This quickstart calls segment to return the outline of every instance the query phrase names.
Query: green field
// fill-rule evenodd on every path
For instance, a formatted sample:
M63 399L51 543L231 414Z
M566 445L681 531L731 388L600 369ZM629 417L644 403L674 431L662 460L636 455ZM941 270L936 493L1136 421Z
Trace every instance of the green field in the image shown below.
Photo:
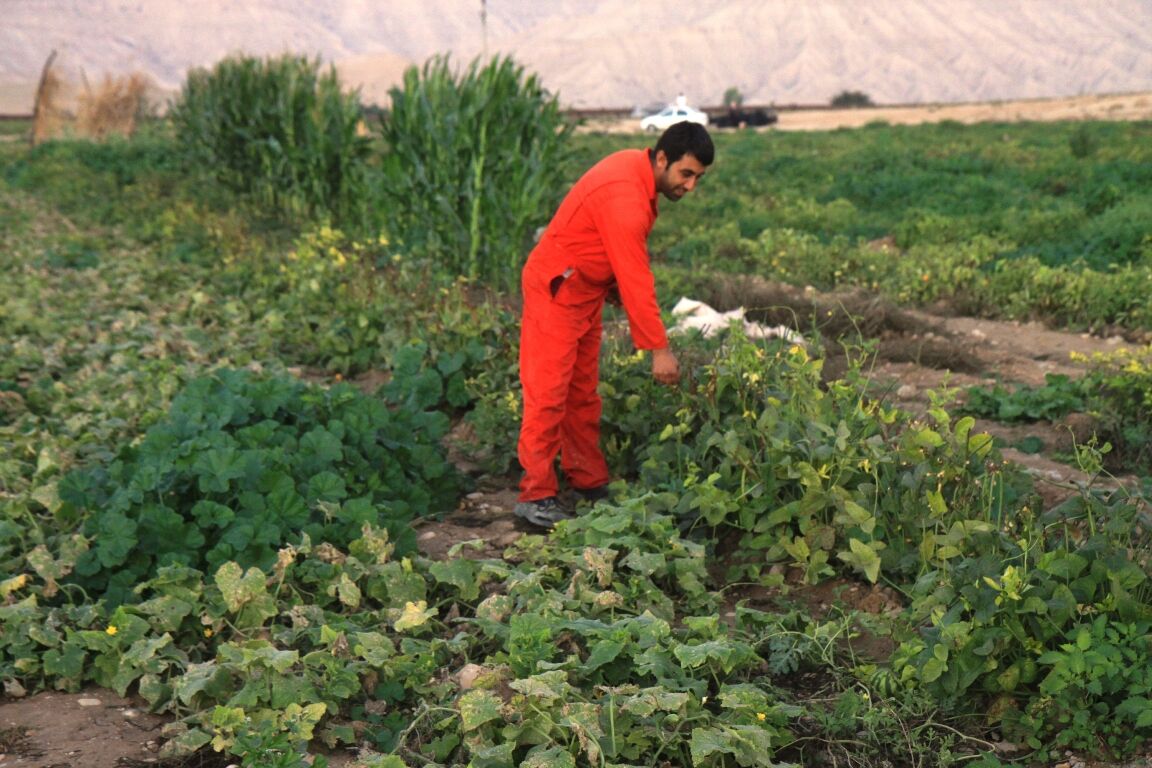
M220 750L245 766L302 767L308 750L366 745L359 766L684 766L1049 764L1067 752L1113 761L1144 752L1152 731L1152 589L1149 585L1148 492L1152 352L1097 360L1077 388L1057 382L1037 393L986 392L985 409L1008 403L1041 419L1066 408L1089 408L1145 487L1118 491L1090 483L1058 507L1045 510L1030 477L1002 461L990 438L943 398L920 417L901 412L868 388L869 338L812 338L808 346L727 336L682 340L685 386L661 389L623 339L609 338L604 353L605 446L615 474L614 498L547 535L525 534L498 559L471 557L469 545L435 562L416 550L412 520L445 515L477 484L513 486L518 408L515 277L526 233L545 223L562 188L604 152L647 142L646 136L570 134L531 179L483 175L486 162L515 167L518 157L493 150L466 165L457 229L429 219L443 199L403 213L385 187L400 155L382 134L356 149L356 205L338 184L312 196L238 184L158 122L128 141L0 142L0 672L7 692L99 686L137 695L170 718L165 754ZM721 285L759 280L871 294L904 307L943 306L975 316L1036 320L1075 331L1110 331L1146 343L1152 311L1152 124L1084 123L892 126L810 133L717 133L718 161L693 197L663 207L651 244L661 298L717 296ZM883 587L899 604L888 614L812 610L800 585L835 584ZM1103 481L1108 452L1093 443L1076 458ZM504 205L509 216L497 241L483 212ZM849 361L833 379L823 368L834 348ZM500 193L514 183L537 185L515 200ZM445 186L453 168L426 169ZM448 445L475 470L449 462Z

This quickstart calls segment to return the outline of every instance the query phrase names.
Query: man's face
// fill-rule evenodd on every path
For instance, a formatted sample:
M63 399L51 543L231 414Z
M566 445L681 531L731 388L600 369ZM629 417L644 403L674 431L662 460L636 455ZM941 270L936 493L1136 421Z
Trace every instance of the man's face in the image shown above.
M696 159L694 155L687 153L673 163L669 163L666 154L661 150L656 152L654 169L657 191L673 202L678 201L694 188L706 171L706 167Z

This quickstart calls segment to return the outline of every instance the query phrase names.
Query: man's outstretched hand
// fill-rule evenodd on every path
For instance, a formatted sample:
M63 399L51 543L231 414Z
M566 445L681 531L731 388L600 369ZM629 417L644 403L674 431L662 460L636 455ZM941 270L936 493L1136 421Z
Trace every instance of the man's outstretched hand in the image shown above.
M679 362L673 352L668 348L652 350L652 374L655 380L661 384L670 385L678 383L680 376Z

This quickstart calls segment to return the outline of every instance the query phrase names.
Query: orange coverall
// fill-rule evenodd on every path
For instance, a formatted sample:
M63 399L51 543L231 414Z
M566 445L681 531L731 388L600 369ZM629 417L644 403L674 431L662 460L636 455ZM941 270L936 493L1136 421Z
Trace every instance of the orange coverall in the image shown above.
M523 396L523 416L517 452L524 474L520 484L520 501L533 501L558 495L558 484L553 464L558 453L569 484L578 489L594 488L608 483L609 472L599 444L601 403L597 390L603 304L613 288L617 288L637 349L661 349L668 344L657 301L646 242L657 216L656 185L648 149L622 150L603 159L582 176L565 198L522 270L523 306L519 362Z

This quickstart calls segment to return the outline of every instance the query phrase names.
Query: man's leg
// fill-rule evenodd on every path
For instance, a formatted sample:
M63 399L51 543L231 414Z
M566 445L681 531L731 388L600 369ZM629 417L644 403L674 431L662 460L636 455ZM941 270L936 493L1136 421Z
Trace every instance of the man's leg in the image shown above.
M602 331L600 321L596 323L579 339L562 422L560 426L560 445L561 466L571 486L577 489L600 488L609 482L609 471L600 446L600 426L602 403L597 390L599 377L598 373Z
M520 367L523 401L523 415L518 445L518 457L524 473L520 483L519 501L532 501L558 496L558 485L554 464L561 447L561 423L564 419L569 387L577 357L577 340L564 338L563 328L559 334L545 331L541 323L526 310L521 326Z

